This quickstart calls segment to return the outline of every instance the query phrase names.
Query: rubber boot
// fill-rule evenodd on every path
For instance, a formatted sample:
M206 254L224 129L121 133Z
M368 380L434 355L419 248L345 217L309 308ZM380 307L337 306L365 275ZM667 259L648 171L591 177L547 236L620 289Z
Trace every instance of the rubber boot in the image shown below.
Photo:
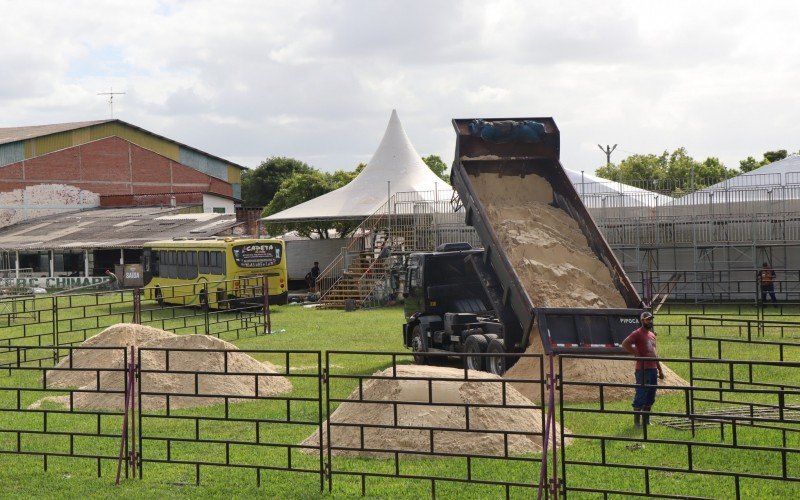
M650 423L650 407L643 407L642 410L642 422L644 426L648 426Z
M641 408L637 408L635 407L633 408L634 414L634 426L638 428L639 427L641 427Z

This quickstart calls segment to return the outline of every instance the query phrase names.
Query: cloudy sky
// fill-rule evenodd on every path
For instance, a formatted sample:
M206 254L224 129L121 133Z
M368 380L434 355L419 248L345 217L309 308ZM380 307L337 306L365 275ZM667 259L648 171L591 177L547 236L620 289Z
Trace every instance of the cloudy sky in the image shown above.
M773 149L800 150L800 39L797 35L800 3L789 1L602 1L338 1L166 1L0 0L4 21L0 36L0 128L109 118L109 104L98 92L126 92L114 101L114 117L252 168L272 155L296 157L324 170L349 169L371 158L394 108L420 155L439 154L449 165L455 144L450 118L553 116L562 134L562 163L570 169L591 172L606 161L596 144L620 144L612 157L615 162L633 153L657 153L683 146L697 159L717 155L728 167L738 167L739 159Z

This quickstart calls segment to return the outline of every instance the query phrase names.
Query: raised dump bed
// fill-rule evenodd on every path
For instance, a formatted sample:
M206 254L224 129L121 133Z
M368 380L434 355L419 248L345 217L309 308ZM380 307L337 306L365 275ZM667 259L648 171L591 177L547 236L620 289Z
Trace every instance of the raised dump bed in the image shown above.
M585 207L559 161L559 131L551 118L521 118L517 119L457 119L453 121L457 134L456 155L451 175L452 183L466 211L466 223L474 226L484 248L480 251L465 244L448 245L435 252L411 254L406 279L404 340L419 362L431 361L423 352L465 352L468 367L503 374L507 359L500 354L523 352L530 346L544 353L586 352L622 353L621 342L637 326L643 303ZM537 346L540 341L529 336L538 332L542 349ZM494 356L477 356L486 352Z
M457 134L456 155L451 176L452 182L466 210L466 223L474 226L486 250L481 259L472 258L476 271L487 284L488 295L498 315L504 318L506 350L520 352L528 345L530 333L537 322L544 352L590 349L621 353L620 343L638 322L642 301L582 202L559 161L560 140L558 128L552 118L516 118L512 119L454 119L453 123Z

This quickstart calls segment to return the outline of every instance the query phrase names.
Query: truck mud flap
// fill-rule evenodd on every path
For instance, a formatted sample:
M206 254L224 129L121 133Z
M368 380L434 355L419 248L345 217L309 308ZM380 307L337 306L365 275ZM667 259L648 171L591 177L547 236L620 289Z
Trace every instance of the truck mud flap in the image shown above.
M547 353L580 353L589 350L593 353L625 353L620 344L633 330L639 327L639 319L642 309L595 309L573 308L536 308L536 314L543 346Z

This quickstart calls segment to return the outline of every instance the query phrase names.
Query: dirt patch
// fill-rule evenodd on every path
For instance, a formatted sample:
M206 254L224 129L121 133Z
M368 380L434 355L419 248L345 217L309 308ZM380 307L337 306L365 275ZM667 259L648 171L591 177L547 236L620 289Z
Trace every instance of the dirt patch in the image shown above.
M148 327L124 324L108 328L82 345L124 346L131 345L146 348L186 349L186 351L142 351L141 391L161 394L142 396L142 407L149 410L166 409L168 399L170 408L183 408L221 404L227 396L231 402L245 401L247 397L268 396L292 391L292 383L269 364L260 362L245 353L217 351L239 350L233 344L205 335L178 335ZM123 391L126 377L123 372L108 371L109 368L123 368L123 355L109 356L107 350L78 349L72 352L72 366L95 369L70 372L50 370L47 374L47 388L80 388L72 395L72 407L80 409L122 409L124 402L124 395L97 391ZM70 396L55 396L36 401L31 407L36 408L46 401L69 406ZM56 366L65 367L71 362L67 357Z
M464 380L464 370L456 368L404 365L397 367L397 378L369 379L363 383L362 394L356 388L347 400L382 401L378 403L344 402L330 415L332 443L334 447L356 448L352 450L333 450L334 454L345 456L389 457L394 455L382 451L399 451L408 454L427 452L455 453L506 456L506 445L503 434L478 432L482 430L542 433L543 426L540 409L515 408L533 404L513 388L506 385L506 406L502 408L469 408L469 432L464 432L467 427L467 412L464 406L443 406L443 404L503 404L503 389L500 377L484 372L468 371L469 380ZM507 451L509 455L541 452L541 437L508 433ZM350 427L334 424L361 424L434 428L441 430L391 428L363 428L363 446L360 426ZM407 380L408 377L429 377L461 380L430 382L423 380ZM304 445L319 446L319 431L303 441ZM373 374L377 377L392 377L392 368ZM426 404L391 404L397 402L421 402Z

